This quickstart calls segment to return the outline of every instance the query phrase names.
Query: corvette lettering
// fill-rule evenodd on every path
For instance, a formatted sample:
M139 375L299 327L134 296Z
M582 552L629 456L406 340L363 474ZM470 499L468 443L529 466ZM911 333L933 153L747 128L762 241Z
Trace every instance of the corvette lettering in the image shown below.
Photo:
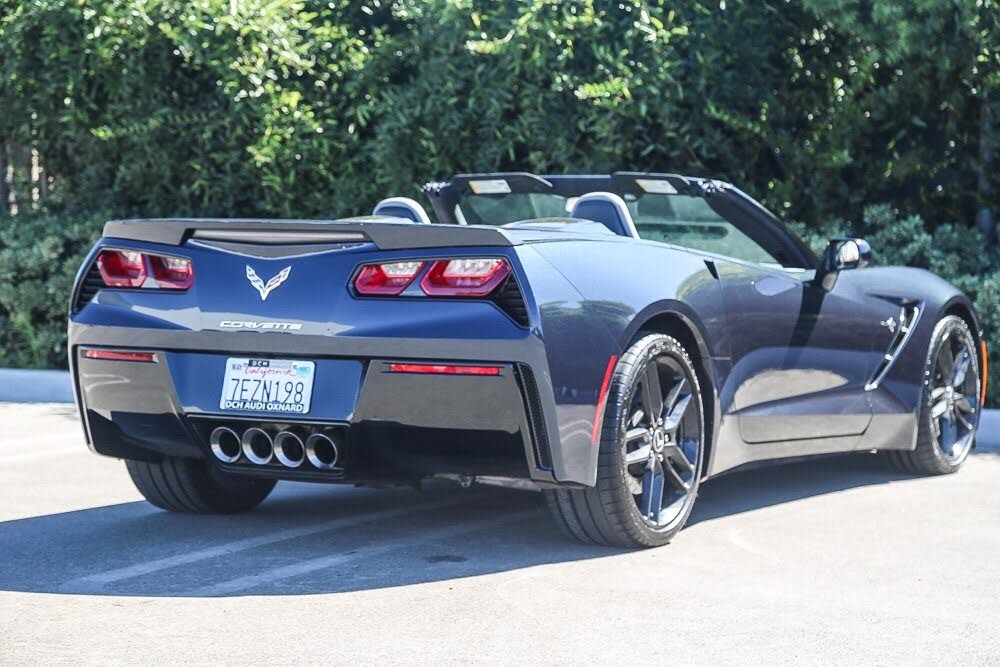
M220 322L219 327L225 329L271 330L288 331L294 331L301 330L302 324L298 323L265 321L251 321L225 320Z

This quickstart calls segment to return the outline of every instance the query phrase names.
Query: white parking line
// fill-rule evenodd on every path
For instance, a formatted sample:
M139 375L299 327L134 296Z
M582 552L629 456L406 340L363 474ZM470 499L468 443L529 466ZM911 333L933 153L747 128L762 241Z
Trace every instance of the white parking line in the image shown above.
M489 520L456 524L434 531L425 531L414 534L409 533L389 540L384 540L370 546L357 548L347 553L338 554L311 559L250 575L197 588L180 594L189 597L201 597L227 595L237 593L330 567L361 558L368 558L402 548L424 544L433 541L521 520L536 513L532 511L524 511Z
M89 575L68 581L59 587L62 592L73 593L100 593L108 585L115 582L154 573L166 569L275 543L360 524L439 508L460 503L463 498L455 498L425 504L394 508L347 517L230 542L173 556L161 558L125 567Z

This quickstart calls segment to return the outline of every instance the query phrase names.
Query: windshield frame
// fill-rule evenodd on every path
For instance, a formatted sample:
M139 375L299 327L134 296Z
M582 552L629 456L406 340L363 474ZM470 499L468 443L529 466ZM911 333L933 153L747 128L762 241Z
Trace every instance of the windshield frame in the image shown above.
M817 268L818 260L812 251L774 215L745 193L730 184L715 180L661 173L617 172L607 175L563 175L539 176L525 172L500 172L496 173L460 174L443 183L429 183L423 187L440 224L462 224L454 212L464 196L477 194L473 189L472 181L503 181L511 192L556 194L568 198L599 191L612 192L621 196L649 192L648 188L653 186L681 194L702 197L716 213L752 239L786 268L811 270Z

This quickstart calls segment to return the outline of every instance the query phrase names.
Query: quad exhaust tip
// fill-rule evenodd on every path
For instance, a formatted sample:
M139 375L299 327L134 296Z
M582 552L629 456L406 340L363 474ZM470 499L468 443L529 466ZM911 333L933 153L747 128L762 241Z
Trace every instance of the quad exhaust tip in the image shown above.
M322 433L314 433L308 437L305 443L305 450L306 456L311 464L318 469L327 470L334 468L339 460L339 448L332 438Z
M227 427L221 426L216 428L211 432L210 439L211 450L214 456L219 460L226 463L234 463L239 459L241 451L241 438L235 431Z
M273 448L274 454L278 461L283 465L290 468L297 468L305 461L306 455L306 451L305 446L301 438L292 431L282 431L276 435L273 441Z
M281 431L272 437L265 429L254 426L243 431L242 436L230 426L219 426L212 430L209 440L212 453L217 460L227 464L237 463L244 455L248 462L258 465L267 465L276 459L280 464L288 468L299 468L307 461L315 468L321 470L335 469L340 461L340 448L335 435L317 432L310 435L304 441L300 435L292 430Z
M270 435L262 429L254 427L246 430L243 434L241 441L243 453L250 462L259 465L264 465L270 462L274 455L274 444Z

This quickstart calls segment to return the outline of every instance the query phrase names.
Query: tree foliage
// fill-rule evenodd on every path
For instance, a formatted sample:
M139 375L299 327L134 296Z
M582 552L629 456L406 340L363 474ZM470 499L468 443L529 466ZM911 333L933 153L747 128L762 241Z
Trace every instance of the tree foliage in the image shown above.
M718 176L737 183L786 216L811 222L837 217L860 219L862 206L883 201L935 223L972 220L979 206L997 207L997 169L983 162L983 151L996 143L996 100L1000 70L996 0L762 0L617 1L579 0L379 0L319 2L308 0L104 0L0 0L0 93L4 102L0 131L16 164L21 150L33 149L51 181L51 202L73 209L101 208L128 215L208 214L329 215L355 213L387 193L412 194L420 183L459 171L522 169L544 172L644 169ZM22 191L22 209L37 205Z

